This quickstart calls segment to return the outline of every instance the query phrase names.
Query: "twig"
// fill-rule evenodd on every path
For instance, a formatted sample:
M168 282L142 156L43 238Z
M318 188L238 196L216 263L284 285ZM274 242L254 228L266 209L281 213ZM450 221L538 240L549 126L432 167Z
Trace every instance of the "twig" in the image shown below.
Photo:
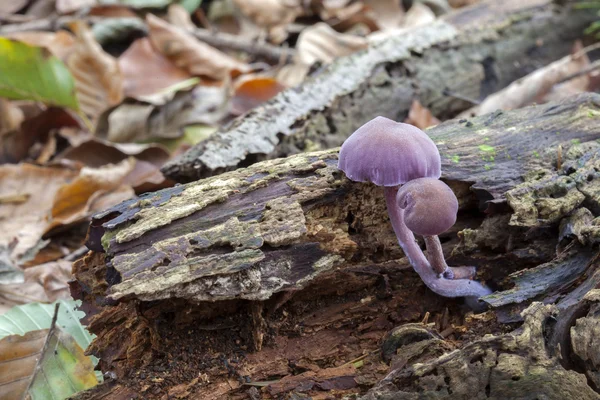
M195 37L217 48L226 49L245 52L252 55L266 59L273 62L278 62L283 59L286 60L291 60L295 52L290 49L276 46L266 43L261 43L246 39L239 36L221 32L212 32L206 29L198 28L191 32Z
M451 97L468 102L474 105L479 105L481 102L475 99L473 99L453 91L448 88L445 88L442 92L443 95Z
M580 76L585 75L596 70L600 69L600 60L597 60L592 63L586 67L577 72L570 75L557 82L557 84L561 84L565 82L576 78Z

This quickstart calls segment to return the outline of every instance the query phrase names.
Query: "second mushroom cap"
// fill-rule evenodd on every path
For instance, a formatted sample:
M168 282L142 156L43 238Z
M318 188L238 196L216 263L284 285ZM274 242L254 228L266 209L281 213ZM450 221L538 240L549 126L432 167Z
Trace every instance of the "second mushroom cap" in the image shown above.
M404 221L406 226L414 233L425 236L433 236L441 234L453 226L456 221L458 208L458 202L456 197L451 189L446 184L439 180L430 178L419 178L411 181L402 186L398 191L397 196L397 205L404 210Z

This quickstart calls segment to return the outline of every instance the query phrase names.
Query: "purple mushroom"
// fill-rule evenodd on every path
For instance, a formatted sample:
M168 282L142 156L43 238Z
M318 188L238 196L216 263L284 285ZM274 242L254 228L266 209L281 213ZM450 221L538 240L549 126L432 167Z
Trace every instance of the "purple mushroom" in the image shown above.
M361 182L370 182L383 187L390 219L400 245L410 262L425 284L434 292L446 297L478 297L492 293L490 289L478 282L468 279L455 279L468 272L463 269L455 269L455 273L445 271L447 267L443 261L444 273L436 272L426 258L415 240L413 233L405 224L404 219L405 210L397 205L397 186L419 178L432 178L437 181L441 174L441 162L439 153L433 141L421 130L413 126L381 117L377 117L362 126L345 141L340 150L338 166L350 180ZM413 201L420 199L420 195L408 191L403 198L414 206ZM440 255L442 250L433 248L435 254ZM411 219L418 221L416 213ZM441 262L436 264L439 269ZM438 204L443 204L441 198Z
M458 201L452 190L440 180L432 178L419 178L408 182L399 189L397 195L397 206L404 210L404 225L415 234L422 235L426 243L429 263L435 272L449 279L469 279L475 277L476 271L474 267L449 267L444 258L441 244L437 235L441 234L453 226L456 221L458 206Z

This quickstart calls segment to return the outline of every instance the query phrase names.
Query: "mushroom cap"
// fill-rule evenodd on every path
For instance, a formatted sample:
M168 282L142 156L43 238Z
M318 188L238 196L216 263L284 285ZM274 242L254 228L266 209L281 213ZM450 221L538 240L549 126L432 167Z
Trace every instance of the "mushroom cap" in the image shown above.
M458 202L456 197L451 189L446 184L439 180L431 178L419 178L411 181L402 186L398 191L396 199L398 206L404 210L404 221L406 226L416 234L427 236L432 236L441 234L453 226L456 221L458 208Z
M428 177L438 179L441 174L441 162L439 152L433 141L421 130L411 125L397 122L380 116L366 123L353 133L342 145L339 156L338 166L350 180L361 182L372 182L379 186L396 186L418 178Z

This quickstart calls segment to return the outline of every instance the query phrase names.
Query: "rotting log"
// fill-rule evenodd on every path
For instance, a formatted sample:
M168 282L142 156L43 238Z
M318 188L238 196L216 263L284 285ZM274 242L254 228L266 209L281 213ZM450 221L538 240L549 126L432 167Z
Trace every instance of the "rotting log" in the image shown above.
M269 160L214 177L148 194L121 204L93 217L87 241L91 252L74 264L73 296L83 299L92 332L98 335L90 350L101 359L101 368L112 371L126 387L146 391L150 398L185 390L199 398L279 398L294 392L350 394L383 393L380 382L391 370L398 371L395 388L415 394L443 381L444 390L459 392L464 383L459 375L448 375L449 381L430 378L436 374L428 369L423 380L414 363L442 363L448 358L459 367L470 354L485 354L460 372L477 379L494 370L493 361L514 354L516 348L539 342L539 337L527 338L511 332L521 320L521 310L534 302L555 303L549 310L565 314L563 333L580 319L584 295L600 283L596 243L600 238L599 215L600 188L600 95L584 94L565 101L444 123L427 131L442 152L443 178L459 197L460 210L457 225L440 237L450 265L477 265L478 277L499 290L486 299L493 309L480 317L466 316L461 299L444 299L428 291L402 255L388 220L382 188L349 181L337 168L337 150L300 154L283 159ZM555 356L540 359L537 347L524 352L522 365L538 368L541 375L565 380L565 385L579 385L586 399L591 389ZM580 344L574 364L596 379L597 359ZM578 328L583 341L595 340L594 316ZM391 330L427 318L437 333L420 332L422 328ZM415 356L393 359L394 347L410 346ZM555 340L563 344L570 339L563 334ZM494 334L495 339L481 339L484 334ZM410 339L386 339L402 334ZM501 390L510 390L504 379Z
M261 160L287 156L301 152L328 149L339 145L358 127L378 115L404 121L415 98L442 120L451 117L473 105L456 97L481 99L525 75L569 53L575 40L581 36L584 29L596 16L584 10L573 11L571 4L559 5L549 0L518 0L498 1L492 0L463 9L431 24L412 30L373 44L366 50L341 59L317 72L299 87L287 90L192 148L180 158L165 165L162 172L177 181L186 182L251 164Z

